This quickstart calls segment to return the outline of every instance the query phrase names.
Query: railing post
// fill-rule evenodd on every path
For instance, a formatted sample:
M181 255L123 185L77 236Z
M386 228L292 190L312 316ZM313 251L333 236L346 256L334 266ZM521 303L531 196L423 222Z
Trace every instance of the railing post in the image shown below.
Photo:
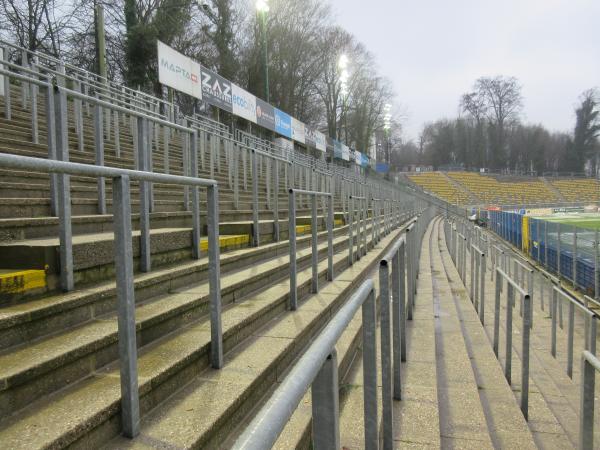
M274 177L273 175L274 185L273 193L274 197L274 206L273 210L274 218L274 238L275 242L280 242L279 212L279 187L280 183L279 178L279 160L275 158L274 163ZM237 186L237 179L236 184Z
M376 331L376 299L374 287L369 294L368 299L363 303L362 310L363 338L363 384L364 406L364 428L365 450L375 450L378 448L379 434L377 399L378 395L377 390L377 363L376 358L377 354Z
M507 297L506 320L506 342L505 349L506 353L505 360L505 376L509 385L511 384L512 353L512 326L514 298L514 288L510 282L507 285Z
M574 304L570 300L569 305L568 316L568 331L567 340L568 338L567 347L567 374L572 380L573 376L573 357L574 325Z
M595 377L596 377L595 369L586 357L586 354L592 355L590 352L584 351L582 355L581 380L580 403L579 450L593 450L594 432Z
M318 293L319 288L318 285L318 234L317 200L317 196L313 194L311 197L311 221L312 223L311 228L312 240L311 238L312 250L311 258L312 260L312 293Z
M319 450L340 449L339 416L339 405L338 366L337 353L335 347L324 363L313 382L311 387L312 407L312 422L313 426L312 435L313 450Z
M199 190L198 186L192 186L191 194L192 204L192 247L193 245L192 253L193 259L199 259L200 255L201 235L199 195ZM190 176L193 178L198 178L198 134L196 130L193 130L190 137L190 160L191 172Z
M600 296L600 255L598 237L599 239L599 233L597 228L594 233L594 262L595 260L594 269L594 298L599 300Z
M497 358L499 357L499 332L500 310L500 305L502 285L502 277L499 272L500 269L496 269L495 292L495 304L494 317L493 340L493 350Z
M252 162L251 160L252 168L252 195L253 209L252 213L253 221L253 246L258 248L259 244L260 235L259 224L259 212L258 189L258 181L259 173L258 175L257 155L255 150L253 148L252 153Z
M413 275L414 272L415 258L413 242L413 236L415 232L414 224L406 229L406 240L407 244L406 251L407 283L407 288L408 296L406 316L408 320L412 320L413 310L414 288L415 281Z
M484 325L485 319L485 286L486 264L486 253L481 253L480 278L479 301L479 316L481 324Z
M123 433L126 437L133 438L139 434L140 421L137 361L136 327L135 320L135 298L134 287L130 191L129 176L113 177L113 210L115 225L115 259L116 281L118 324L118 341L121 393L121 418Z
M380 262L379 273L381 320L381 350L382 384L383 428L383 445L384 449L393 449L393 402L392 398L393 392L392 364L391 313L390 309L389 274L389 261L383 260ZM398 290L394 283L392 291Z
M532 305L530 296L527 294L523 296L523 302L524 310L523 317L522 340L521 362L522 366L521 371L521 409L526 421L528 418L528 404L529 382L529 366L530 360L529 356L530 350L530 333L531 327Z
M207 204L208 212L207 216L208 226L209 289L210 301L211 333L211 366L217 369L221 368L223 364L223 351L222 334L221 311L220 264L219 231L219 198L218 185L212 185L207 188Z
M334 197L330 193L328 200L327 232L328 252L328 262L327 281L333 281L334 277L333 254L333 239L334 217Z
M348 244L349 252L349 265L353 265L354 261L353 248L354 244L353 243L353 226L354 204L354 200L351 194L348 200L349 204L348 217L349 239L349 246Z
M46 120L47 136L48 158L50 160L57 160L56 139L55 111L54 100L54 89L52 83L48 82L46 89ZM51 216L58 216L58 185L57 174L52 173L49 177L50 179L50 190L51 212ZM4 97L6 102L8 97Z
M103 122L102 115L103 109L100 105L96 104L94 108L94 135L95 157L95 162L97 166L104 166L104 145ZM106 205L105 182L104 178L100 177L97 179L98 193L98 214L106 214ZM81 116L79 120L82 120Z
M57 179L59 227L60 255L60 283L63 291L70 291L74 288L73 265L72 236L71 211L70 176L66 174L58 174ZM67 101L66 95L61 89L56 87L54 96L56 139L57 160L62 161L69 161L68 132Z
M289 310L297 310L297 281L296 277L297 273L296 248L296 199L294 190L289 188L289 253L290 277Z
M556 357L556 342L557 320L557 310L558 294L555 287L552 289L551 306L551 317L552 321L551 326L551 353L553 357Z
M151 269L151 255L150 232L150 190L149 183L145 181L139 181L140 203L140 270L143 272L149 272ZM144 171L148 171L148 159L147 154L148 150L148 136L147 119L142 117L137 117L137 134L139 170Z

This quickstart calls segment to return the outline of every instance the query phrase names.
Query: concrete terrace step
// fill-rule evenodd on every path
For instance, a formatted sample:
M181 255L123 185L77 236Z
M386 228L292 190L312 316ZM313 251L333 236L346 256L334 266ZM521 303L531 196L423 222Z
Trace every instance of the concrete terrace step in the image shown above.
M114 310L116 297L115 283L111 281L73 291L67 294L57 294L16 304L0 307L0 349L13 346L45 336L59 329L63 329L80 324ZM208 259L204 255L201 259L182 262L177 265L156 269L151 272L135 274L134 282L136 301L141 302L161 295L165 295L187 285L207 281ZM267 244L257 248L248 248L236 250L223 254L220 261L222 275L262 262L278 257L285 258L289 253L289 246L287 240L277 243ZM297 241L298 250L308 246L311 240L311 236L298 236ZM334 236L345 236L348 231L347 226L334 230ZM271 271L285 276L286 267ZM325 241L326 232L320 232L319 241ZM226 298L227 291L221 294Z
M402 401L394 402L393 413L395 433L394 440L397 448L440 448L440 425L436 373L436 357L433 304L432 299L431 267L429 242L432 229L430 226L425 233L422 246L418 281L412 320L406 322L406 346L407 352L406 361L402 363Z
M223 333L227 353L247 337L256 336L258 340L228 355L226 367L220 371L206 370L210 335L206 318L142 348L139 359L139 378L142 415L147 413L180 386L193 379L192 383L143 421L142 432L161 433L164 429L171 439L182 439L199 444L221 436L235 424L240 416L250 409L271 385L275 377L306 343L314 330L326 322L331 310L349 295L359 281L354 275L350 282L336 281L324 287L321 293L312 297L296 312L285 313L274 329L279 330L271 337L258 330L274 317L284 312L289 288L287 282L276 284L226 309L223 315ZM12 448L31 448L49 445L61 446L70 445L96 447L108 438L118 433L119 387L117 366L113 364L106 369L58 393L51 402L45 399L4 423L0 429L0 439ZM311 277L310 268L299 273L299 283L302 292L308 292ZM190 411L189 402L198 406L191 406L198 414L186 414L188 420L182 421L178 413L182 407ZM338 271L348 263L344 253L335 257ZM375 261L377 254L363 259L355 267ZM323 261L319 266L320 273L325 276L327 263ZM176 418L178 432L173 434L172 418ZM186 398L181 402L177 401L178 394ZM188 433L182 427L191 427ZM173 409L174 415L166 414ZM315 304L315 308L305 305Z
M465 345L472 367L477 387L491 439L495 448L504 448L535 449L537 446L526 421L520 409L504 376L502 368L494 354L484 329L481 325L478 315L461 280L448 252L444 234L440 227L438 244L444 272L449 282L457 314L461 327Z
M297 311L284 313L282 319L255 334L249 346L234 353L221 372L209 370L179 392L142 422L142 431L140 437L132 441L116 438L106 448L136 448L144 442L158 442L178 448L217 448L231 441L241 431L238 425L245 422L246 417L252 413L252 409L259 406L277 386L277 382L284 378L286 370L309 341L308 331L316 321L320 322L311 335L326 323L323 313L329 317L364 279L385 249L399 232L395 231L376 246L375 251L370 253L351 268L339 274L335 281L324 286L319 293L308 298ZM181 421L181 414L189 409L206 413L188 416L189 420ZM263 352L268 354L263 357L258 355ZM354 339L350 333L349 340Z

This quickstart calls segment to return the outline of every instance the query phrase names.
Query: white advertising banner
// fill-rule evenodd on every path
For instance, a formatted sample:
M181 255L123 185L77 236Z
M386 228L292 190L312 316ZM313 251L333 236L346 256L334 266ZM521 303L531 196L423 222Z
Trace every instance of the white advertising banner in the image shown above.
M358 151L355 150L354 152L355 156L355 164L360 166L362 163L362 153Z
M306 140L305 133L305 124L296 119L292 117L292 139L303 144L305 144Z
M315 145L317 149L323 152L326 152L326 137L324 134L317 131L314 134L316 145Z
M342 159L346 161L350 161L350 148L344 144L342 144Z
M231 84L232 94L233 113L254 123L257 123L256 106L256 97L233 83Z
M159 83L170 87L202 100L201 75L200 65L189 58L161 42L157 40L159 75Z

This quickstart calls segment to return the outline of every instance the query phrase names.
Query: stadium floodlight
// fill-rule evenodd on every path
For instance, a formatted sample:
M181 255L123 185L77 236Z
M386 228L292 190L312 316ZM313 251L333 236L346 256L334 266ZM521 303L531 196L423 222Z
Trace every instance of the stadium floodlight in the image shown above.
M268 0L257 0L256 5L256 7L257 11L266 13L267 11L268 13L269 9Z

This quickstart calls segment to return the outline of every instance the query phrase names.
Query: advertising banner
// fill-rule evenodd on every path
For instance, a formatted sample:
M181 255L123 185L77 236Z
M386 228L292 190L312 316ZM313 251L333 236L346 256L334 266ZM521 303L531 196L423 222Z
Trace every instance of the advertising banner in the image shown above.
M208 69L201 67L201 73L202 77L201 80L203 99L210 104L228 112L233 112L232 99L232 86L229 81Z
M256 111L256 97L240 87L232 83L231 85L232 91L232 97L233 113L238 116L257 124Z
M288 138L292 138L292 117L276 108L274 108L275 124L275 131L280 134Z
M276 131L275 120L275 108L261 99L256 97L256 123L259 125L272 131Z
M296 119L292 117L291 123L292 127L292 139L303 144L304 144L306 140L305 135L305 124Z
M313 147L316 147L316 141L315 136L316 130L311 129L307 126L305 126L305 141L306 145Z
M342 143L332 138L334 150L334 158L342 159L343 157L343 148Z
M376 171L379 173L388 173L389 171L389 165L385 163L377 163L376 166Z
M356 165L362 165L362 156L361 152L360 152L356 150L354 152L354 160Z
M199 99L202 99L202 90L200 85L201 69L199 64L168 46L157 40L159 76L159 82L164 85L185 93Z
M327 148L327 142L326 137L323 133L316 131L314 135L315 143L315 147L319 150L323 152L326 152Z
M342 159L346 161L350 161L350 148L344 144L340 144L342 145Z

